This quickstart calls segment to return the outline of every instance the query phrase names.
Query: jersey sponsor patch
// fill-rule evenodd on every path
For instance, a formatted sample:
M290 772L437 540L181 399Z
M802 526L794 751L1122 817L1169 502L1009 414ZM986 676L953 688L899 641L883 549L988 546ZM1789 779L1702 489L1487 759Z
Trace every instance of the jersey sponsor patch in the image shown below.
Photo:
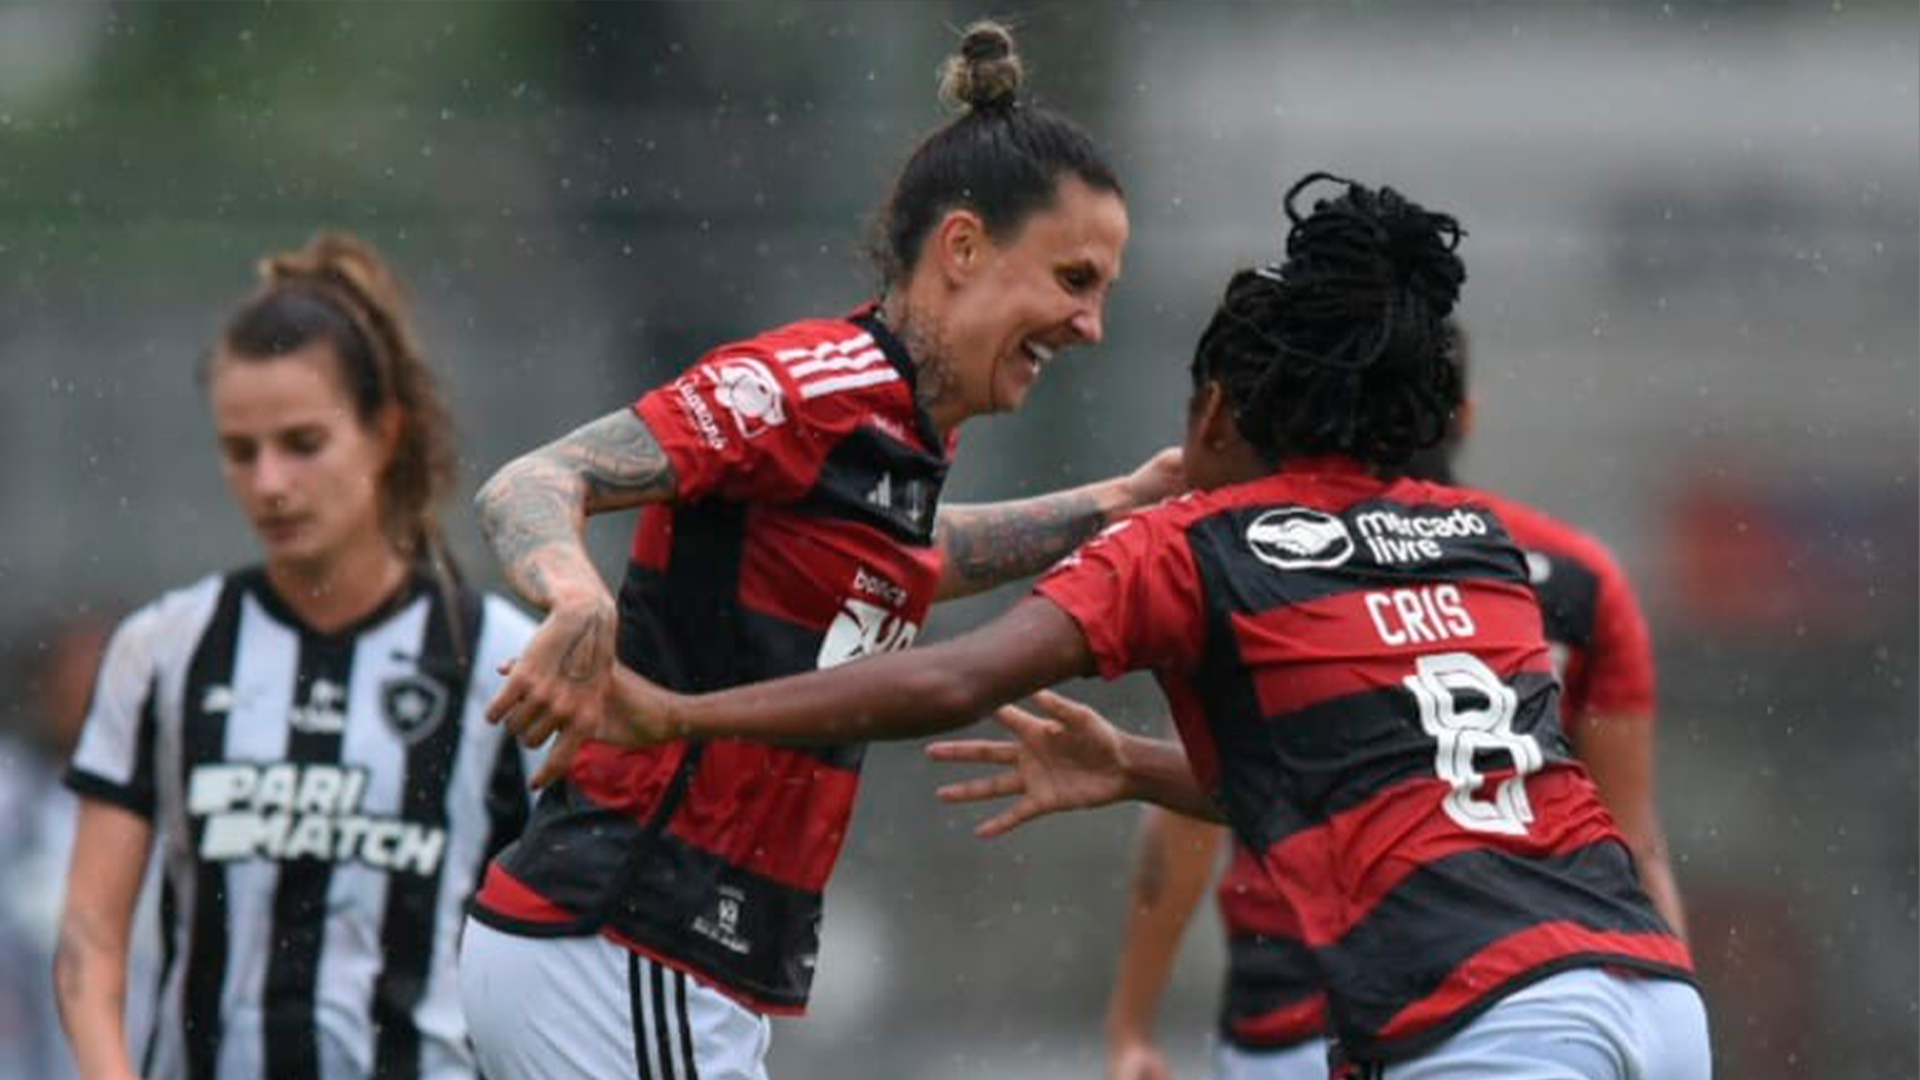
M1362 511L1355 516L1355 526L1373 559L1383 565L1406 564L1434 561L1444 557L1447 540L1484 538L1493 532L1485 513L1466 507L1455 507L1450 509L1417 510L1406 512L1385 508Z
M187 799L188 814L200 822L199 857L211 862L312 859L329 862L356 862L373 868L428 876L437 873L446 851L446 829L391 816L372 816L361 812L370 774L365 768L323 764L217 762L195 766L189 777Z
M1320 511L1302 507L1285 507L1264 512L1248 526L1245 536L1250 550L1263 562L1284 570L1334 567L1345 563L1354 554L1354 543L1345 523L1338 517Z
M771 371L756 358L738 355L721 357L705 370L712 386L714 400L728 411L742 437L752 439L785 422L784 392Z

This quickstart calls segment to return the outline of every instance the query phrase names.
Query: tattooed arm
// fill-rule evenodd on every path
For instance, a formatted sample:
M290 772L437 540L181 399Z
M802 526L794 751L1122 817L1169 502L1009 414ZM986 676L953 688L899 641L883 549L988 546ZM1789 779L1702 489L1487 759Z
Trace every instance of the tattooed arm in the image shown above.
M1185 489L1179 449L1162 450L1129 475L1033 498L988 504L964 504L941 507L936 518L935 539L943 554L942 571L936 594L937 601L959 598L1042 572L1112 522L1140 508Z
M54 995L80 1075L91 1080L126 1080L135 1076L124 1028L129 931L153 835L148 819L96 798L81 800L65 899L58 935L53 971Z
M1144 808L1137 836L1128 906L1114 983L1107 1005L1108 1080L1144 1080L1172 1075L1152 1036L1154 1019L1187 926L1212 880L1225 828L1150 806Z
M536 746L560 734L534 784L540 786L557 779L579 745L598 730L613 665L617 615L613 596L591 561L581 537L587 515L672 499L676 479L665 452L645 423L632 410L622 409L592 422L507 464L484 485L475 500L482 526L509 581L522 597L548 613L495 699L500 717L525 745Z

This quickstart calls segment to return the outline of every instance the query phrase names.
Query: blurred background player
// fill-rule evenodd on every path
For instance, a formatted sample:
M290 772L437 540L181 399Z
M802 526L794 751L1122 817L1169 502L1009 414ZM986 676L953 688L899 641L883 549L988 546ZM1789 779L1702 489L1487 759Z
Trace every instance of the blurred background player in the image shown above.
M1019 738L938 744L936 757L1010 766L1005 772L943 788L952 801L1019 796L979 830L993 836L1041 815L1135 798L1231 824L1296 916L1326 988L1331 1028L1353 1074L1399 1080L1582 1078L1586 1080L1706 1080L1711 1070L1706 1020L1688 952L1640 888L1628 849L1560 732L1558 684L1523 555L1476 492L1398 476L1408 454L1441 441L1463 399L1447 323L1465 275L1458 222L1395 193L1316 172L1288 190L1286 260L1235 275L1194 353L1184 468L1196 491L1121 520L1056 566L1026 599L983 628L921 650L702 695L681 695L622 670L614 709L632 739L905 737L961 727L988 709L1078 675L1154 671L1185 746L1123 734L1086 707L1040 692L1051 721L1008 707L997 714ZM1338 188L1303 214L1295 202L1318 183Z
M1006 29L984 22L969 28L944 73L941 96L961 111L917 146L898 177L880 224L881 299L844 317L805 320L714 349L670 384L505 466L479 495L483 522L511 582L547 615L490 711L532 746L556 738L539 782L561 780L542 795L526 834L490 866L463 946L462 991L484 1071L495 1080L573 1077L763 1077L770 1015L803 1012L812 983L824 890L847 831L865 746L859 742L803 747L721 742L632 749L595 741L615 658L687 692L722 688L907 647L933 603L1038 572L1117 516L1179 488L1178 451L1161 453L1130 476L1019 502L939 509L938 498L963 421L1020 407L1045 366L1066 348L1101 342L1105 299L1120 273L1129 220L1118 180L1087 134L1068 118L1020 100L1021 67ZM618 606L580 542L585 516L643 506Z
M140 608L114 632L67 781L82 799L54 970L56 995L80 1072L90 1080L468 1079L476 1075L453 985L456 931L482 864L526 819L529 759L482 716L501 661L523 647L532 624L506 601L465 590L441 540L436 507L455 477L449 419L412 331L399 283L371 247L350 236L323 234L303 249L263 260L260 287L228 320L203 371L225 480L263 547L263 565L206 577ZM160 968L154 1026L130 1045L122 1021L131 917L149 850L162 852Z
M1654 776L1654 668L1650 641L1634 590L1602 542L1534 508L1478 490L1526 556L1530 581L1541 602L1545 633L1562 686L1561 721L1574 753L1586 767L1633 853L1641 884L1669 924L1685 936L1684 916L1656 806ZM1227 938L1228 966L1218 1020L1214 1075L1222 1080L1321 1080L1328 1074L1324 1003L1310 957L1253 852L1234 846L1214 894ZM1173 1071L1152 1036L1154 1018L1183 935L1230 839L1225 827L1148 805L1142 812L1118 965L1107 1007L1108 1080L1165 1080ZM1402 471L1415 479L1455 485L1454 460L1473 423L1473 401L1467 398L1442 444L1414 454ZM1456 324L1454 354L1464 384L1470 374L1467 338Z

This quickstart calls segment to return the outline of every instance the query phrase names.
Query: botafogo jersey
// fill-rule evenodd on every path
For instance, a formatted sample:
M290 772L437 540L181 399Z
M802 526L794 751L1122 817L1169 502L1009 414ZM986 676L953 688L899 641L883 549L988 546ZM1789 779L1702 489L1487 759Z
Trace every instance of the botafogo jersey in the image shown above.
M1600 540L1542 511L1496 494L1475 490L1475 504L1491 510L1523 553L1528 579L1542 607L1544 635L1562 687L1560 714L1566 728L1582 722L1651 723L1654 715L1654 665L1648 628L1630 583L1609 550ZM1262 868L1257 854L1235 844L1229 865L1215 890L1230 955L1218 1026L1223 1038L1247 1049L1279 1049L1325 1033L1324 997L1315 978L1311 955Z
M495 667L522 650L533 624L504 599L461 592L453 605L424 572L413 572L397 594L351 627L324 634L304 624L256 568L203 579L144 606L121 623L108 648L67 782L82 798L103 800L152 820L160 862L160 963L153 1030L133 1034L136 1065L147 1080L358 1080L461 1080L475 1075L455 983L456 935L485 859L520 829L529 812L530 757L483 716L498 683Z
M619 659L643 675L678 692L706 692L832 665L909 645L924 622L941 570L932 527L950 449L914 398L912 359L869 307L843 319L810 319L718 348L633 406L671 458L677 485L674 500L642 511L620 600ZM710 740L631 749L589 742L563 779L542 794L527 832L489 868L473 915L498 930L536 937L597 933L699 979L759 1012L803 1012L814 969L824 890L849 825L865 743L774 745L744 740Z
M1196 776L1221 804L1238 844L1252 851L1284 903L1265 906L1269 933L1302 941L1316 982L1326 989L1330 1026L1352 1060L1382 1060L1419 1052L1515 989L1572 966L1606 966L1686 979L1691 960L1638 885L1625 844L1562 735L1556 678L1525 559L1485 497L1463 489L1369 476L1356 462L1336 457L1291 462L1280 472L1250 483L1182 497L1116 524L1035 586L1079 624L1104 676L1152 669L1164 690Z

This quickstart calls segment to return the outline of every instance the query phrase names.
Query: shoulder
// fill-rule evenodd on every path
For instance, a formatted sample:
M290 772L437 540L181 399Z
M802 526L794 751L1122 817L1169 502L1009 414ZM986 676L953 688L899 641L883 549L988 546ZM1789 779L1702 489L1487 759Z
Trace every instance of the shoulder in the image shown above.
M127 615L116 629L109 645L105 664L111 667L129 665L150 667L164 655L177 650L189 649L198 642L232 576L226 573L214 573L188 584L166 592Z
M1479 489L1464 489L1493 510L1517 545L1526 550L1542 552L1557 559L1574 562L1593 575L1603 579L1623 578L1617 559L1608 545L1592 533L1534 506L1509 497Z

